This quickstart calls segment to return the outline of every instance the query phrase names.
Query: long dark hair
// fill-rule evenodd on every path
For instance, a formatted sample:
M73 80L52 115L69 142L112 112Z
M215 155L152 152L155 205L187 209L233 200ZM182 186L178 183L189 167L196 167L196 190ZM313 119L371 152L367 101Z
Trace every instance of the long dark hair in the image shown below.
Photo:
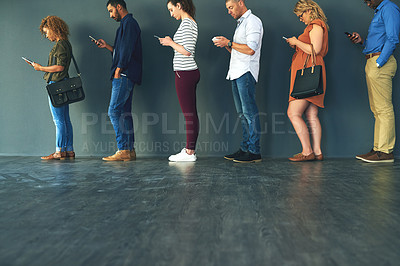
M178 2L182 7L182 10L189 14L193 19L195 17L196 9L192 1L193 0L168 0L167 3L167 4L170 3L175 6L177 6Z

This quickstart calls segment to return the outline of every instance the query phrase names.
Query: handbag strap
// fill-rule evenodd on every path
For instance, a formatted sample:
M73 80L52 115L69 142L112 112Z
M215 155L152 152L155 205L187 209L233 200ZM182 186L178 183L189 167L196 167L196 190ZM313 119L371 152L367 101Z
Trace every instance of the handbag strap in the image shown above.
M71 53L72 59L77 72L77 75L80 76L81 74L80 70L79 69L76 61L72 53L71 51Z
M77 74L80 78L81 74L81 73L79 69L76 61L71 51L71 56L75 67L77 72ZM57 58L53 55L52 65L55 65L56 64L55 59ZM52 77L55 72L51 72L49 77L49 81L51 81Z
M311 48L311 54L312 55L308 54L303 67L302 70L301 76L302 74L303 76L304 70L306 68L308 61L311 56L312 60L312 69L311 73L314 73L314 68L316 65L316 54L313 46L310 42Z
M315 61L316 63L316 54L312 44L310 44L311 48L311 54L312 55L308 54L304 64L303 69L305 69L307 64L310 57L312 58L312 66L315 66L316 65Z
M313 62L312 63L313 66L316 66L316 53L314 48L312 44L309 45L311 45L312 55Z

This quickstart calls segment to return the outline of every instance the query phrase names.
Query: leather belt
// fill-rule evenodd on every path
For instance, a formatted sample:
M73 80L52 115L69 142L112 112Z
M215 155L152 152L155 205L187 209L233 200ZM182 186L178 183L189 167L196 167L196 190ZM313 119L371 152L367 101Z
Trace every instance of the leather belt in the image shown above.
M365 57L367 60L373 57L381 54L381 52L376 52L378 53L374 53L365 55Z

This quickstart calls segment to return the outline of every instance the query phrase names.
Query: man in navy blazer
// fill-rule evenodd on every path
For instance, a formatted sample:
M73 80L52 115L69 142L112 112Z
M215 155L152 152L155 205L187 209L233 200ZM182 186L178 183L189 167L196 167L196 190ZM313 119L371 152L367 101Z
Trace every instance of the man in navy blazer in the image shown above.
M113 59L111 70L112 91L108 114L115 130L118 150L114 155L102 159L106 161L128 161L137 159L134 147L134 134L132 114L132 99L134 84L140 85L142 80L142 53L141 30L137 22L127 10L125 0L109 0L106 5L111 18L120 23L120 27L117 29L114 46L109 45L102 39L97 40L96 43L100 48L105 48L112 53Z

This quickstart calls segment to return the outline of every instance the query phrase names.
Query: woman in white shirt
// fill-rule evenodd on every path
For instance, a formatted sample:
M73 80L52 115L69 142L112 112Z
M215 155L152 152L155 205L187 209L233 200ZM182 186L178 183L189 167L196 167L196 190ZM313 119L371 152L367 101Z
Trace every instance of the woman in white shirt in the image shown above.
M169 161L197 161L195 149L199 132L199 122L196 104L196 91L197 85L200 79L200 74L195 59L195 50L197 41L198 33L197 23L194 19L195 15L195 7L192 0L168 0L167 7L170 12L171 16L178 20L182 21L173 39L168 36L159 39L161 45L173 47L174 51L173 67L175 74L175 84L180 106L185 117L187 141L186 146L179 154L169 156Z

